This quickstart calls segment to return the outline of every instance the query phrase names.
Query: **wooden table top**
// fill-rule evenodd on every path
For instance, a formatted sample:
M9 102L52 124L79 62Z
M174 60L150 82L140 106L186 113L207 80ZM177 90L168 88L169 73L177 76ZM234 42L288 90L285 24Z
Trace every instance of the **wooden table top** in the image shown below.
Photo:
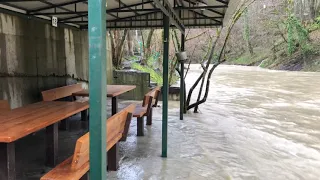
M107 97L115 97L125 93L132 90L136 88L136 86L134 85L107 85ZM88 97L89 95L89 90L84 90L80 91L72 94L75 96L79 96Z
M26 136L27 135L35 132L60 121L64 119L82 111L89 108L88 102L77 102L55 101L44 101L32 104L5 112L0 112L0 142L9 143Z

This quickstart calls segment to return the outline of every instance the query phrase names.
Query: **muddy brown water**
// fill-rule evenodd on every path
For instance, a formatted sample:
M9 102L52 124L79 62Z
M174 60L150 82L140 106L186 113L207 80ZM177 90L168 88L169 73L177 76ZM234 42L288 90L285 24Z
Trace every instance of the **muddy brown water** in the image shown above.
M211 152L215 154L214 156L221 166L223 172L227 173L229 177L237 179L320 179L320 73L306 72L292 72L268 70L255 67L229 66L222 65L217 68L212 77L208 101L200 107L199 122L210 123L208 129L212 128L212 143L217 144L220 150L211 147ZM191 86L201 71L199 66L195 65L192 70L187 80L187 86Z
M132 120L127 142L120 142L120 169L115 172L108 172L108 179L135 180L147 179L154 180L159 179L220 180L320 180L320 73L290 72L266 70L254 67L226 66L219 66L212 76L210 93L206 103L200 106L200 113L196 114L190 112L186 115L184 121L179 121L179 102L169 102L168 135L168 158L161 158L161 142L162 108L154 108L153 119L153 125L144 127L145 137L136 137L136 119ZM17 144L17 179L38 179L51 168L44 167L45 148L43 131L19 140ZM75 116L69 131L59 131L59 162L70 156L73 152L76 139L86 132L80 125L80 116ZM190 87L200 73L200 66L193 65L187 80L187 86ZM124 108L129 102L122 101L119 108Z

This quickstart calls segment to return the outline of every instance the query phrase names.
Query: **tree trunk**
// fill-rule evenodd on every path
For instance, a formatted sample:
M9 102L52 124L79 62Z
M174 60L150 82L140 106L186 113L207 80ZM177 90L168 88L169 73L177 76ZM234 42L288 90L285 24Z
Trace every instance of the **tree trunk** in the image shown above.
M134 46L133 43L134 45L133 38L133 32L129 30L128 33L127 41L128 47L128 54L129 56L133 56L134 54L134 49L133 51Z
M313 21L316 17L316 13L315 0L310 0L309 4L310 12L310 19Z
M147 60L151 55L151 44L152 38L154 31L154 29L153 29L149 31L146 44L145 51L144 49L145 55L143 59L142 64L146 64Z

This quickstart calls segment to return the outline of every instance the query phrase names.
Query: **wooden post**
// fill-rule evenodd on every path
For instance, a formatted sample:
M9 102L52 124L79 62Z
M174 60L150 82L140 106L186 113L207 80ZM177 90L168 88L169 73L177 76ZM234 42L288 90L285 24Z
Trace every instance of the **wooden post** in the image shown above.
M89 130L90 134L90 179L95 180L106 180L106 111L106 50L106 0L89 0L88 3L89 25L88 27L89 39L89 72L90 106L90 110L89 114L90 118Z

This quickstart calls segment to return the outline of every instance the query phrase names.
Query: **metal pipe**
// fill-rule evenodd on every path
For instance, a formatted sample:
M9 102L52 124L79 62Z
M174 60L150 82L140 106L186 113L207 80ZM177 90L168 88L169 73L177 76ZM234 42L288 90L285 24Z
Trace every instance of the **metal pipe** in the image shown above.
M181 65L180 72L181 70L180 75L181 73L180 78L180 120L183 120L184 106L184 87L185 89L184 84L184 61L180 61ZM182 53L185 49L185 37L184 33L181 33L181 51Z
M90 118L89 130L90 134L90 179L97 180L106 180L106 163L107 159L106 152L106 109L105 111L106 103L106 12L106 0L88 0L89 24L88 32L89 34L89 72L90 114L89 112Z
M162 157L167 157L167 138L168 118L168 96L169 84L168 79L169 67L168 63L169 59L169 31L170 25L169 18L168 16L164 14L163 17L163 24L164 28L163 43L163 77L162 96L162 102L163 102L162 106L163 110L162 115Z

